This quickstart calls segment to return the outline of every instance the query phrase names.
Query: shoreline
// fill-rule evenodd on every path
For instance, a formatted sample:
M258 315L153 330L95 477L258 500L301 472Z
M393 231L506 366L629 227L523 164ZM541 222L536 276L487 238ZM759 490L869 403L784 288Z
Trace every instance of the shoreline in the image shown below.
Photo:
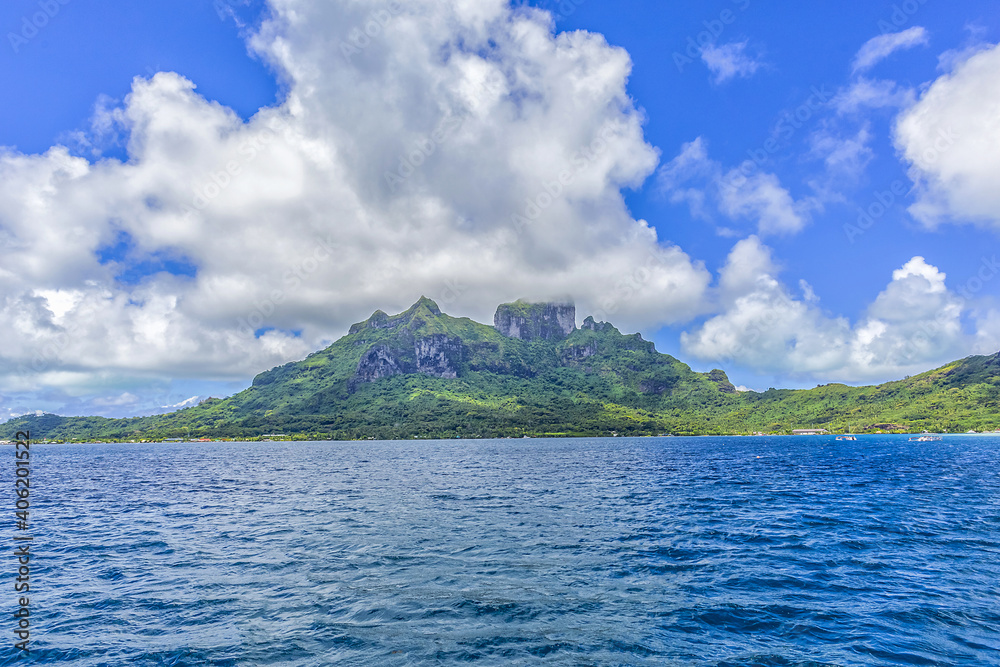
M292 443L344 443L411 442L496 441L600 439L614 440L623 439L665 439L702 438L783 438L797 439L804 438L820 438L835 439L842 434L833 433L825 434L776 434L707 434L685 435L558 435L450 438L418 437L399 439L380 439L372 438L350 439L303 438L263 439L258 438L240 439L175 439L131 441L119 440L88 440L72 441L39 439L30 441L32 445L92 445L111 444L142 445L146 444L165 445L217 444L221 443L246 444L285 442ZM909 438L927 435L943 438L960 437L1000 437L1000 431L993 432L959 433L926 433L920 432L898 433L853 433L859 438L887 437L905 437ZM12 441L0 441L0 446L17 444Z

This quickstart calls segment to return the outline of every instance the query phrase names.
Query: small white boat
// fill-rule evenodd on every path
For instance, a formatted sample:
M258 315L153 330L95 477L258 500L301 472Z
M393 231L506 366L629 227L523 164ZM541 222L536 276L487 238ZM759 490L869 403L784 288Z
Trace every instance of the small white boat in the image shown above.
M935 436L923 435L922 436L909 438L909 442L925 442L940 441L943 439L939 436Z
M840 435L835 438L835 440L840 441L857 441L857 437L853 435Z

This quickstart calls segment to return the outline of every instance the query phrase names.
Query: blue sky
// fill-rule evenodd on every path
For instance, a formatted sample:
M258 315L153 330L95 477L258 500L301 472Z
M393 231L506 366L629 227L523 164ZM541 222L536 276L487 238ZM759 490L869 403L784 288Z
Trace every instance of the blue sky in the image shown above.
M864 42L881 33L879 21L892 24L894 3L862 2L776 3L742 2L706 3L616 3L586 2L559 23L562 29L596 29L628 50L635 64L629 90L648 117L645 137L670 160L684 143L702 135L709 143L713 158L733 167L761 149L780 121L808 100L814 87L834 92L850 83L852 60ZM803 234L772 241L788 274L807 279L823 297L824 306L837 313L855 314L862 310L887 280L890 273L915 255L923 255L952 277L971 275L970 255L996 245L996 231L954 225L932 232L920 228L899 204L870 232L851 243L842 225L857 218L856 208L869 205L878 191L887 191L895 180L910 182L891 142L892 109L866 117L872 124L874 160L844 194L845 201L818 214ZM943 3L927 1L899 30L919 25L929 29L928 45L894 54L877 65L876 75L916 88L937 78L938 55L978 39L995 43L1000 37L1000 14L996 2ZM653 180L627 198L634 215L662 225L671 240L717 269L724 262L731 246L683 209L658 196ZM738 17L719 35L718 42L746 41L762 65L753 76L716 84L701 61L684 65L689 38L697 39L728 8ZM794 194L808 194L807 180L820 169L808 157L810 137L827 115L818 111L768 158L764 168L775 171ZM678 71L672 56L680 52L684 71Z
M29 269L0 275L6 322L18 321L0 357L0 418L33 410L120 416L166 409L193 397L233 393L259 372L327 344L375 309L400 310L424 293L450 312L486 322L500 300L573 295L583 316L595 312L702 370L723 366L745 388L884 381L966 355L1000 350L1000 325L992 270L1000 215L996 200L998 128L995 112L1000 11L988 0L818 3L597 1L457 2L157 1L132 4L10 0L0 8L0 75L7 104L1 105L0 240L8 259ZM580 154L587 160L524 233L505 228ZM412 168L395 184L383 176ZM592 144L606 127L609 146Z

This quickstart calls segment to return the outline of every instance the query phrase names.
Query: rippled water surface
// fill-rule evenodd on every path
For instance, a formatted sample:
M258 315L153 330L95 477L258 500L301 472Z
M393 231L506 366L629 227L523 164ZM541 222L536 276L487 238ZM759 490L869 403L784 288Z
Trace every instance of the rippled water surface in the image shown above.
M908 443L906 438L867 436L851 443L823 437L614 439L360 443L294 443L35 446L32 451L32 662L80 665L535 665L999 665L1000 654L1000 438L947 435L942 442ZM5 448L2 476L8 504L8 545L13 535L12 448ZM14 558L0 559L4 608L14 611ZM13 620L6 614L0 663L14 665Z

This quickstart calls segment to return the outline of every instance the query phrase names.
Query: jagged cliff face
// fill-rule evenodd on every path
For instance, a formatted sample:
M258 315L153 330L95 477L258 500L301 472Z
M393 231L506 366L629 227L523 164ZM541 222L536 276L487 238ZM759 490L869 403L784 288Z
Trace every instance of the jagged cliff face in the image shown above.
M391 343L374 345L363 354L353 375L348 382L349 391L354 392L359 385L395 375L419 373L435 377L452 379L458 377L459 367L466 355L466 349L461 340L441 333L430 333L424 330L427 322L443 315L435 302L422 297L412 308L392 318L382 311L377 311L367 320L352 326L348 335L359 335L356 344L365 345L364 333L369 330L396 330L398 334Z
M349 389L353 392L361 384L400 374L419 373L435 377L453 379L458 377L458 367L464 356L464 347L461 341L452 339L445 335L436 334L421 338L416 338L408 341L412 346L393 346L381 345L373 347L363 355L355 373L349 382Z
M367 320L352 326L349 334L358 346L372 346L362 354L355 372L348 382L348 390L353 394L361 385L392 376L417 373L435 377L452 379L459 377L464 367L476 356L474 351L486 348L497 348L498 343L487 340L464 340L461 336L441 333L438 325L453 319L443 315L437 305L429 299L423 298L403 314L392 316L378 310ZM495 330L504 337L524 341L562 341L575 331L575 306L570 303L530 303L520 301L499 306L495 318ZM493 364L471 364L478 370L502 371L516 375L530 374L526 370L507 366L499 359ZM581 357L591 356L596 348L592 346L578 351ZM386 342L380 332L391 333L391 340Z
M678 377L669 362L656 353L654 346L637 334L623 335L611 324L587 318L579 330L575 325L575 306L570 303L529 303L520 301L498 307L493 328L443 315L433 301L423 298L407 311L391 317L378 310L367 320L351 327L348 339L351 345L362 349L357 365L347 383L348 393L356 393L363 385L393 376L418 374L453 380L469 372L485 372L524 378L534 378L540 368L572 368L588 373L612 372L621 376L623 382L644 394L666 395L677 385ZM524 344L532 341L553 343L545 352L538 350L527 356Z
M548 341L563 340L576 329L576 314L575 305L571 303L544 303L534 304L520 301L510 304L500 305L495 313L494 326L498 332L507 337L528 341L539 339Z

